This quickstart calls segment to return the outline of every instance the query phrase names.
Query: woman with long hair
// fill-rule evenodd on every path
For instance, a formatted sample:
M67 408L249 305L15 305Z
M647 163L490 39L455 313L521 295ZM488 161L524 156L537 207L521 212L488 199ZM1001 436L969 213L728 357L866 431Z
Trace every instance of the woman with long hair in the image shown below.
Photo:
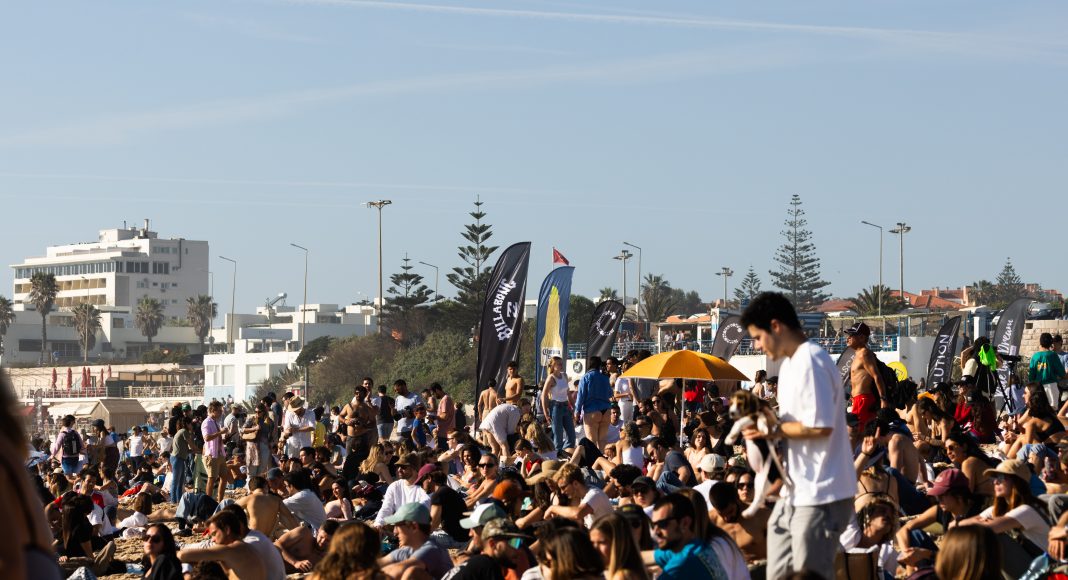
M380 441L371 445L368 457L360 465L360 473L367 474L373 473L377 475L379 479L379 484L388 484L392 483L393 479L388 468L388 463L392 454L390 451L391 447L388 442Z
M624 424L621 434L620 441L616 443L617 455L620 465L632 465L644 471L645 466L644 447L641 440L641 435L639 427L635 422L631 421Z
M640 551L635 541L628 519L616 511L596 519L590 530L590 539L593 547L599 551L607 567L605 574L606 580L648 580L649 576L645 568Z
M994 484L990 477L985 474L988 469L997 465L996 461L985 454L974 438L967 434L957 431L953 431L946 437L945 450L947 459L968 478L970 490L975 494L992 498L994 494Z
M1032 493L1030 485L1031 473L1026 463L1020 460L1007 460L1000 463L996 469L989 469L984 472L993 482L995 493L993 505L986 509L976 517L962 521L961 525L975 524L985 526L999 534L1017 530L1025 538L1043 551L1047 550L1050 525L1045 506L1038 502Z
M146 580L181 580L183 576L181 563L178 559L176 542L170 529L165 524L157 523L148 526L144 539L144 555L141 562L144 572L142 578Z
M1016 439L1006 456L1027 461L1033 453L1036 457L1036 471L1040 472L1043 459L1048 456L1057 461L1058 455L1052 443L1064 437L1065 428L1051 406L1041 384L1032 382L1026 385L1024 395L1026 410L1020 422L1024 432Z
M996 535L988 528L981 526L962 526L947 530L935 564L935 571L938 578L958 580L1000 580L1002 564L1001 550Z
M364 523L358 521L341 526L331 539L327 553L316 566L311 576L311 580L385 580L386 576L381 571L378 560L381 553L381 542L378 530Z
M929 435L925 435L918 433L914 435L919 452L930 461L936 461L940 459L949 433L956 427L956 423L951 413L942 408L937 402L927 398L922 398L917 403L916 408L919 419L926 423Z
M539 541L543 576L546 580L603 580L605 568L600 552L594 549L589 536L582 530L572 527L565 527L553 531L540 537ZM548 574L544 574L547 568Z
M545 460L558 459L558 452L551 437L546 432L543 426L536 421L532 421L527 426L523 434L524 438L531 442L538 455Z
M691 434L688 447L685 449L684 454L696 473L698 471L701 461L705 455L711 452L710 437L706 429L702 428L696 428Z
M342 479L335 479L331 485L331 492L333 499L324 506L327 518L337 520L346 521L353 518L354 508L351 499L351 492L349 488Z

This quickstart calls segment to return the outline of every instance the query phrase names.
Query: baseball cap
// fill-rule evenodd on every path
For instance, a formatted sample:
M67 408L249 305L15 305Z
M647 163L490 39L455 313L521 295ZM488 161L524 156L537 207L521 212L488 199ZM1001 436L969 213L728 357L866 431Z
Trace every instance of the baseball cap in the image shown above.
M433 463L428 463L421 468L418 473L417 477L415 481L415 485L419 484L431 473L437 469L437 465Z
M428 525L432 522L429 510L426 506L418 502L411 502L400 506L392 516L386 517L383 521L387 524L393 525L404 522L414 522L418 524Z
M994 469L988 469L984 471L984 475L991 476L996 474L1011 475L1016 477L1025 483L1029 482L1031 477L1031 473L1027 465L1024 461L1018 459L1004 460Z
M478 504L468 517L461 519L459 524L465 529L471 529L483 526L491 520L499 518L505 518L507 514L497 501L491 501Z
M699 466L701 470L707 473L712 473L717 470L724 469L726 465L726 461L724 457L713 453L708 453L703 457Z
M268 480L283 479L283 474L281 469L277 468L272 468L267 471L266 475L266 479Z
M860 334L858 335L870 336L870 329L864 322L858 322L846 329L844 332L849 335Z
M522 487L515 481L506 479L499 482L493 489L492 497L503 502L514 501L522 495Z
M532 539L534 537L521 533L517 525L513 522L505 517L498 517L488 521L484 526L480 536L482 540L501 537Z
M631 490L637 491L640 487L648 490L656 488L656 484L650 477L646 476L639 476L633 480L630 486Z
M952 489L962 489L967 490L969 487L969 480L959 469L952 468L944 470L937 476L928 492L929 496L940 496L946 493Z

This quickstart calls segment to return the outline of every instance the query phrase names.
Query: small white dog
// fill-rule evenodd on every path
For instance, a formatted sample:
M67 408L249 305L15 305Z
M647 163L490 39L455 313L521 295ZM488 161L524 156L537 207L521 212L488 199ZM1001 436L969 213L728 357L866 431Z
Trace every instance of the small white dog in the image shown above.
M776 448L781 437L769 437L764 439L745 440L746 454L749 465L756 475L754 483L754 498L750 506L742 512L742 517L751 517L764 507L773 481L782 478L785 486L793 486ZM770 406L766 401L747 391L739 390L732 395L729 412L734 424L725 441L728 445L732 445L741 437L742 431L753 426L761 433L772 436L778 424L778 420Z

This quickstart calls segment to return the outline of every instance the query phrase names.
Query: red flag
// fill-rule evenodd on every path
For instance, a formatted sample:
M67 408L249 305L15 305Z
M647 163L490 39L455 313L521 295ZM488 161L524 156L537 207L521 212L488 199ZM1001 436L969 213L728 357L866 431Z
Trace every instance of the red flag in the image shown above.
M566 266L571 265L565 256L561 253L554 247L553 250L553 265L562 265Z

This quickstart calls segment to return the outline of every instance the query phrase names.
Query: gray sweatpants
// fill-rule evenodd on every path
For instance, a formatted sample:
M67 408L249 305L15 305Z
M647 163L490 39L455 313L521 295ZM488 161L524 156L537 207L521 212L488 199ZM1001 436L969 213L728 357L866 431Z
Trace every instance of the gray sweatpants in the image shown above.
M809 571L824 574L834 570L836 554L841 551L840 537L846 528L853 510L853 499L849 498L828 504L813 506L788 506L788 499L777 502L768 521L767 551L768 555L767 576L770 580L782 578L794 572Z

